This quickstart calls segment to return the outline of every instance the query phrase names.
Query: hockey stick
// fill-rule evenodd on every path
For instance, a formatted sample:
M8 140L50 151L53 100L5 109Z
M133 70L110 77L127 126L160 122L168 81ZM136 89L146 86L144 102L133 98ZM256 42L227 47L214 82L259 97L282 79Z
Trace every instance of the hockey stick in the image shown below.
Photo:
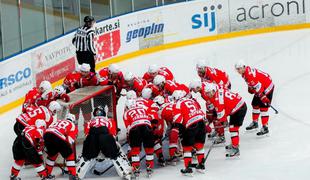
M206 161L211 151L215 144L215 141L212 141L212 143L207 153L203 159L201 163L205 164ZM199 164L191 164L190 166L194 168Z
M270 106L275 112L275 114L278 114L278 110L276 109L271 105Z
M98 170L94 169L93 173L96 175L100 176L105 173L109 170L115 165L113 164L111 164L108 168L101 172L97 171ZM163 141L169 137L167 136L166 136L160 141ZM140 159L142 160L147 156L145 155ZM127 144L127 142L123 144L122 146L123 148L123 145Z

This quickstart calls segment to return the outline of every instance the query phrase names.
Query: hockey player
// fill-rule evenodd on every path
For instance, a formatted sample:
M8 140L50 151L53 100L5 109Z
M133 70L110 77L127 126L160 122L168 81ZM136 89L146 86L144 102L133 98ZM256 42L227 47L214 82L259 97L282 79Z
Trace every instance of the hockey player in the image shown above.
M96 75L96 73L90 71L90 65L85 63L83 63L80 67L81 79L80 77L79 84L82 89L82 87L91 86L95 86L99 85L99 81Z
M153 163L154 155L153 157L154 149L154 142L152 129L151 118L149 115L148 109L144 107L137 105L135 100L131 99L126 101L126 106L123 119L128 132L129 143L131 150L131 157L133 172L133 177L139 177L140 171L140 158L139 156L141 149L142 142L143 144L146 155L146 168L148 176L152 176L151 175L153 171L154 161Z
M229 123L229 131L231 135L231 145L227 146L226 145L226 149L229 151L226 155L226 157L230 157L237 156L240 154L239 147L239 130L240 126L242 126L243 121L246 114L247 108L246 104L238 94L236 93L231 92L227 89L223 88L219 88L215 84L211 83L212 84L208 84L205 88L205 92L210 99L211 103L213 104L215 109L217 113L217 118L216 120L220 122L225 122L227 121L227 117L230 116Z
M259 136L269 133L268 124L269 119L269 115L268 111L271 104L272 98L273 97L274 85L270 76L270 75L262 71L255 68L251 68L250 66L246 66L244 62L240 61L234 65L239 74L242 75L248 86L248 91L250 94L254 94L254 96L252 102L252 106L253 110L252 115L252 122L247 128L246 126L246 130L250 130L258 128L258 122L259 116L261 116L262 126L261 130L256 134Z
M121 96L121 92L123 88L125 83L124 80L124 76L122 72L117 64L110 64L108 67L104 68L99 71L99 75L101 79L101 81L108 79L108 84L110 85L114 85L114 86L116 89L116 96L117 102L120 96Z
M80 160L78 165L77 172L80 178L84 178L87 171L92 168L95 164L96 160L94 159L99 155L100 151L106 159L107 158L111 159L118 174L123 178L130 179L131 173L131 167L126 155L117 144L115 139L117 132L116 127L115 120L106 117L108 110L107 106L104 108L99 106L94 109L93 114L94 118L93 118L88 122L87 131L86 129L87 135L83 145L82 156Z
M81 77L81 73L78 71L74 71L70 73L66 75L66 76L63 82L63 87L65 88L66 92L67 93L71 92L79 88L80 88L79 81Z
M47 95L52 91L52 87L49 81L42 81L39 86L39 88L34 88L29 91L25 96L25 100L22 106L22 112L24 113L28 111L28 110L32 110L32 109L37 107L43 104L38 104L38 100L39 102L42 98L46 98L50 97Z
M166 67L158 67L158 65L154 64L152 65L150 65L148 69L148 73L147 71L143 76L143 80L144 78L148 83L153 82L154 78L156 75L160 75L164 76L166 80L170 80L173 81L174 79L174 77L171 71Z
M48 156L46 162L46 169L49 176L52 172L53 168L58 155L60 153L62 157L66 160L66 165L68 169L69 175L69 180L79 180L76 173L75 160L75 153L74 146L75 142L78 132L78 130L74 123L75 121L75 115L68 113L65 120L58 120L52 124L46 131L44 135L44 141Z
M199 60L196 65L197 72L202 82L206 80L208 80L215 83L228 89L231 89L231 84L228 76L227 73L221 70L207 66L207 64L205 60Z
M198 164L195 168L198 170L202 171L205 169L204 162L204 151L205 135L206 137L205 130L205 126L204 121L205 115L198 105L196 101L185 97L185 93L177 90L173 93L173 97L176 101L173 107L174 114L173 123L173 129L177 129L183 138L182 140L184 163L185 168L181 169L181 173L185 175L193 174L192 165L192 150L196 150L196 154L198 162Z
M178 129L174 128L175 129L172 128L173 122L173 116L174 118L173 111L173 107L174 103L168 101L168 100L161 96L157 96L154 98L154 102L159 106L158 115L160 120L161 119L166 122L167 126L166 134L169 138L169 154L170 158L168 159L168 163L175 166L178 159L176 159L182 155L178 149L179 147L178 141L179 143L179 133Z
M175 90L182 90L186 92L186 94L188 94L190 93L189 89L186 85L177 83L173 81L169 80L166 80L164 76L160 75L156 75L153 82L158 88L160 92L161 90L160 95L161 95L165 97L169 97L167 96L172 95Z
M138 77L134 77L134 76L131 72L127 72L126 74L125 72L124 78L125 82L125 86L123 86L127 91L132 90L134 90L137 94L138 98L139 97L142 95L142 91L144 87L148 84L146 80Z
M213 105L210 100L205 91L205 87L212 82L208 80L203 82L202 82L198 79L196 79L192 81L189 86L191 91L192 91L195 93L199 92L201 96L205 101L206 107L206 112L207 122L205 122L206 124L206 133L211 133L211 134L208 136L212 138L216 136L217 136L215 140L214 141L215 144L225 143L224 128L223 123L216 121L216 116L217 118L216 112ZM212 130L210 127L210 124L213 123L215 130L212 134Z
M37 120L42 119L46 122L47 127L49 127L49 126L54 120L53 116L59 111L61 110L61 107L59 103L55 101L52 101L47 108L43 106L40 106L26 113L24 113L20 115L16 118L16 122L14 126L14 132L19 136L25 127L35 124Z
M70 101L70 97L69 96L66 92L65 88L61 85L60 86L56 86L53 91L53 97L54 97L53 99L55 100L60 99L64 101L64 102L68 102Z
M47 170L44 166L43 157L44 142L43 141L43 134L45 130L46 125L44 120L37 120L35 124L36 125L27 126L22 132L21 136L17 137L16 138L13 145L13 151L14 163L11 169L11 173L10 180L20 180L22 179L18 177L18 175L25 162L26 161L33 165L34 166L36 171L41 179L42 180L54 179L54 177L47 174Z

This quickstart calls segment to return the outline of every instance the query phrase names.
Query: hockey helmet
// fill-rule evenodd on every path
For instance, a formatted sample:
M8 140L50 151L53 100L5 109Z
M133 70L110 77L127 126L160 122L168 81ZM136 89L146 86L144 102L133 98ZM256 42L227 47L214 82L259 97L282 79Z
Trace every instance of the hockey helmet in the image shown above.
M45 80L41 82L39 86L39 91L40 89L41 93L47 92L52 90L52 86L50 82Z
M142 91L142 97L145 99L150 99L152 96L152 89L150 88L144 88Z
M161 85L161 84L166 82L166 80L164 76L160 75L156 75L153 81L154 85L158 86Z
M51 101L48 107L48 108L52 113L54 115L61 110L61 106L58 102L54 101Z
M75 115L74 115L70 113L69 112L66 116L66 120L68 120L74 123L76 120L76 119Z
M98 106L94 109L93 114L93 116L106 116L106 113L103 107L102 106Z

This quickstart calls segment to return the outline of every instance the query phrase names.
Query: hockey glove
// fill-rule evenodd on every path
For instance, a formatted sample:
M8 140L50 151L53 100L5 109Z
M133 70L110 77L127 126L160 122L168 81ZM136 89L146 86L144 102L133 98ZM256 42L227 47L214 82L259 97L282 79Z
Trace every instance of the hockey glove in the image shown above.
M62 94L61 97L61 99L65 102L69 102L70 101L70 97L66 94Z
M270 103L270 100L268 99L266 95L261 96L260 98L262 102L263 103L267 105L271 104Z
M252 87L248 87L248 91L250 94L254 94L255 93L255 89Z

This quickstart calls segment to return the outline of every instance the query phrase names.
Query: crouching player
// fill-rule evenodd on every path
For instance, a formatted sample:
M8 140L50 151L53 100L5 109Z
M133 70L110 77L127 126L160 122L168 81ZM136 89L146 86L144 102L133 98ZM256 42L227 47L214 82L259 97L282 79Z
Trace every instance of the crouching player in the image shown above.
M58 120L53 123L46 131L44 135L44 140L47 151L48 156L46 162L46 168L49 175L51 174L54 166L59 153L60 153L62 157L66 160L66 164L69 174L69 180L77 180L79 179L76 174L74 146L75 146L75 142L78 132L78 130L74 123L75 121L75 115L68 113L65 120Z
M43 152L42 152L44 148L43 138L43 134L45 130L46 125L44 121L45 120L37 120L35 125L27 126L22 132L20 136L16 137L13 146L12 150L13 148L14 165L12 166L10 180L19 180L21 179L18 175L21 169L25 162L26 161L27 161L32 164L37 172L41 179L41 180L45 180L54 179L54 177L52 176L48 176L47 172L44 166L43 157Z
M93 113L94 117L89 121L85 130L86 138L83 144L82 156L78 164L77 169L78 176L84 179L86 172L94 166L96 162L96 158L100 152L107 158L111 159L113 163L116 170L120 177L127 179L131 179L131 167L126 155L120 148L116 142L115 137L117 133L115 121L113 119L107 118L108 107L103 108L102 106L99 106L94 109Z
M204 146L206 134L205 133L205 126L204 121L205 115L195 100L184 97L186 93L182 91L176 90L172 95L175 100L175 103L173 107L174 117L173 121L174 125L173 129L177 128L183 138L182 140L184 163L185 168L181 169L181 173L185 175L192 175L193 171L191 167L192 167L192 150L196 150L196 154L198 162L198 165L195 167L198 171L203 172L205 168L204 163L205 162L204 157Z

